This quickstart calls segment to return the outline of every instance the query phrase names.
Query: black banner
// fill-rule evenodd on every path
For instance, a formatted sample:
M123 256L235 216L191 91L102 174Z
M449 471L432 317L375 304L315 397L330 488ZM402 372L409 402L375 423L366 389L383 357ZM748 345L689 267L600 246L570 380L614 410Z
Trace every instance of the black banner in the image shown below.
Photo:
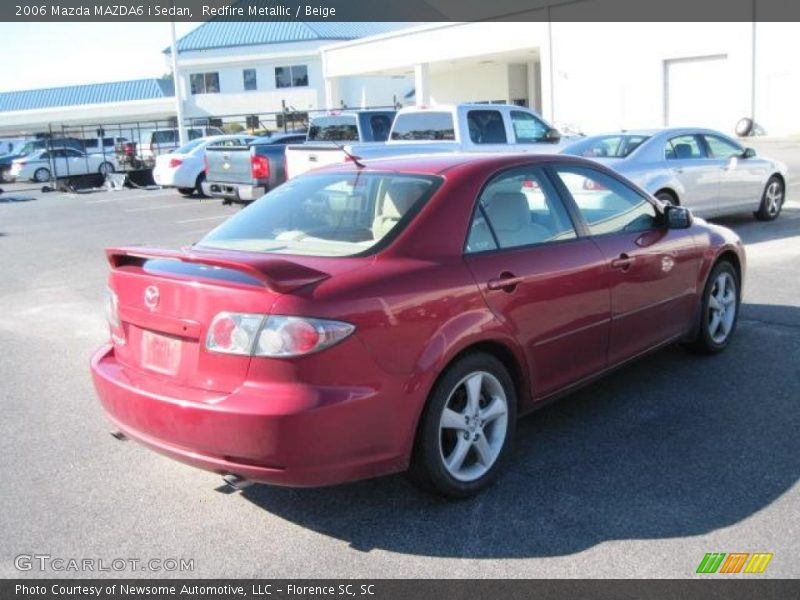
M306 600L322 598L334 599L395 600L454 599L485 600L562 600L783 600L800 597L800 580L774 580L733 577L729 579L696 580L383 580L89 580L0 580L0 595L3 599L56 600L92 598L99 600L119 600L131 598L197 600L215 600L242 598L266 600Z
M800 21L800 2L789 0L609 0L460 0L321 0L306 2L291 0L112 0L106 2L95 0L12 0L0 3L0 21L45 22L94 21L98 22L175 21L207 21L213 19L241 21L355 21L424 22L497 20L504 21L696 21L707 22L730 21Z

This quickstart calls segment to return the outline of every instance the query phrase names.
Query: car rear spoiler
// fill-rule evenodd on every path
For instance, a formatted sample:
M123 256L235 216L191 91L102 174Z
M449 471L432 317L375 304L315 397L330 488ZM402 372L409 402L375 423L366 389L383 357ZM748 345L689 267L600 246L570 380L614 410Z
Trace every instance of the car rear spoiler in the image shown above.
M282 258L241 256L224 253L205 253L187 249L179 251L133 247L115 247L106 249L107 260L113 269L128 266L142 266L147 260L172 260L186 263L206 265L236 271L244 274L256 280L272 291L279 293L287 293L326 279L331 275Z

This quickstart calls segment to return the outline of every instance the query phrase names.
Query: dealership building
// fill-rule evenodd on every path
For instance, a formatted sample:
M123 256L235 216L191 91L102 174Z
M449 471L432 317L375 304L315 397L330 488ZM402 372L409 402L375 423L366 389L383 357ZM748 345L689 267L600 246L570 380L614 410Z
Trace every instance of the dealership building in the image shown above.
M413 24L208 21L179 40L179 74L176 83L182 91L185 117L195 120L262 114L284 110L301 111L347 107L472 102L509 102L532 107L556 125L586 132L672 125L702 125L730 132L741 117L753 117L769 135L800 134L800 62L800 23L588 23L539 20L531 22L496 22ZM49 126L123 122L174 117L176 111L171 81L158 80L0 93L0 133L41 131Z

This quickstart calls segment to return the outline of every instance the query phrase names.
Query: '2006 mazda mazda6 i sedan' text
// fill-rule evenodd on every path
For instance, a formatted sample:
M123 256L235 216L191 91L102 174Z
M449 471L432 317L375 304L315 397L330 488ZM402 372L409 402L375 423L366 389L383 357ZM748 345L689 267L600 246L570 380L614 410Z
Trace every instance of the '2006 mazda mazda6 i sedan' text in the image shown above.
M450 497L469 496L491 483L508 456L517 417L615 367L671 342L682 342L704 353L719 352L729 344L736 325L745 261L742 243L732 231L694 218L686 208L664 205L604 166L571 156L468 156L450 155L348 162L306 174L275 189L181 252L132 247L108 249L110 272L106 305L111 341L94 355L91 366L95 386L115 432L181 461L222 474L235 487L257 482L299 486L327 485L406 470L422 486Z

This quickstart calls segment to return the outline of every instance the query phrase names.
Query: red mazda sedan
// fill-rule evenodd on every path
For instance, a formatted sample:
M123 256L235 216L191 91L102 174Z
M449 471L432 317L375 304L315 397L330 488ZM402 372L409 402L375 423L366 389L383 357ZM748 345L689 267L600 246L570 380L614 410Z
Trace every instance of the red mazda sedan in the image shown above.
M743 245L732 231L695 219L682 207L665 206L617 174L591 161L565 156L446 156L353 162L303 175L277 188L182 251L116 247L107 251L111 269L106 300L111 341L93 356L91 367L97 392L118 436L130 438L181 461L222 474L236 487L256 482L298 486L328 485L407 470L421 485L448 496L467 496L491 484L508 457L518 417L616 367L667 344L681 341L702 352L719 352L728 345L735 330L745 263Z

